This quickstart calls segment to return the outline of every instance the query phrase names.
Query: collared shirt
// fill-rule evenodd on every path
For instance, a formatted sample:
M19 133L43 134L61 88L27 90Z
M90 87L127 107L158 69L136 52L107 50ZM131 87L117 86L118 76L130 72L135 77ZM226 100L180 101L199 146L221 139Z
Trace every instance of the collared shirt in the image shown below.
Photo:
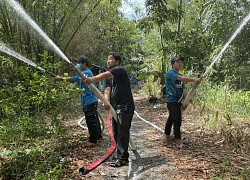
M97 102L97 98L93 91L89 89L89 87L83 82L82 82L80 77L78 76L80 75L77 75L72 77L73 82L78 83L80 83L80 87L82 91L81 94L81 103L83 107L93 103L96 102ZM87 75L89 77L93 77L93 74L89 68L85 69L87 70L82 71L82 73Z
M181 75L182 74L178 73L172 69L167 72L165 77L166 83L166 98L167 102L176 102L180 103L182 101L183 95L183 89L185 89L185 83L181 81L177 80L177 77Z

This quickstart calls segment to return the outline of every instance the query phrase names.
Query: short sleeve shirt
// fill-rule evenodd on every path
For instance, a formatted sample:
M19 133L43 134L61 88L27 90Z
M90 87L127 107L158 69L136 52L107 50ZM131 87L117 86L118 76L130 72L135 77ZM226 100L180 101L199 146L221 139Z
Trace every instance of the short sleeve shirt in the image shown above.
M77 75L72 77L73 82L78 83L80 83L80 87L82 91L81 94L81 103L83 107L93 103L97 102L97 98L93 91L91 91L87 85L83 82L82 82L80 77ZM82 73L87 75L88 77L92 77L93 75L93 74L90 69L85 69L87 70L82 71Z
M123 67L119 66L115 66L115 67L109 70L113 75L115 77L109 80L108 80L106 85L111 88L110 99L110 103L116 110L117 106L129 105L127 106L133 105L134 107L134 103L132 94L130 86L130 81L128 75L126 71Z
M177 77L181 75L181 74L173 70L169 70L166 74L165 78L166 82L166 98L167 102L181 102L183 97L183 90L185 87L185 83L181 81L177 80Z

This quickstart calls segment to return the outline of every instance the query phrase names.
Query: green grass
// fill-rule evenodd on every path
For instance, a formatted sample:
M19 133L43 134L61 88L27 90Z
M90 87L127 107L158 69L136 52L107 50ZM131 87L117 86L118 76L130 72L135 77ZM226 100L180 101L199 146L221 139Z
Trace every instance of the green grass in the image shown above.
M223 114L223 116L227 116L227 114L230 115L240 117L250 117L250 91L247 91L235 90L229 87L229 86L222 83L218 85L205 81L199 86L193 98L193 102L197 105L201 107L204 105L207 112L210 112L214 117L215 112L218 112L219 114Z

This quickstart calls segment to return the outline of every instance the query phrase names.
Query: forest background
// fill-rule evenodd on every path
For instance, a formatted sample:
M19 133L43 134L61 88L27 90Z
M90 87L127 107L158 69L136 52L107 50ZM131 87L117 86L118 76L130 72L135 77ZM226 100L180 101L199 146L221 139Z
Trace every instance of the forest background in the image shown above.
M164 74L171 68L169 61L172 56L179 55L185 57L185 61L183 73L189 76L199 77L206 69L238 27L245 16L249 15L250 5L249 0L202 0L198 1L190 0L146 0L146 14L142 18L140 6L133 6L135 13L131 19L125 18L121 11L122 2L118 0L51 0L18 0L31 17L63 52L71 60L81 55L86 55L92 63L105 68L107 55L110 51L119 52L122 56L123 66L128 70L130 77L135 76L141 81L141 88L140 93L149 97L156 97L164 100ZM53 77L10 56L0 52L0 148L2 156L10 156L1 165L7 167L8 171L1 169L0 173L5 175L12 171L18 174L20 164L26 164L29 158L34 158L41 171L35 171L41 176L47 174L42 170L42 166L53 167L50 175L57 177L61 172L62 167L56 163L59 157L55 156L51 159L46 161L43 157L38 156L44 149L44 144L52 139L65 138L67 129L64 124L64 120L80 112L65 113L61 112L70 112L79 102L79 90L76 85L65 83L55 83ZM250 27L248 23L237 36L224 53L219 62L214 65L211 73L201 83L191 103L200 108L202 113L206 113L211 125L214 129L221 123L229 129L236 118L239 124L249 124L250 110L250 78L249 74L250 64ZM41 39L37 33L5 3L0 3L0 41L6 44L14 50L31 60L47 71L66 76L71 76L75 73L70 69L68 63L59 58ZM29 166L27 176L35 172ZM249 137L249 130L242 136ZM51 147L46 153L53 151L53 147ZM245 152L249 152L249 148L245 148Z

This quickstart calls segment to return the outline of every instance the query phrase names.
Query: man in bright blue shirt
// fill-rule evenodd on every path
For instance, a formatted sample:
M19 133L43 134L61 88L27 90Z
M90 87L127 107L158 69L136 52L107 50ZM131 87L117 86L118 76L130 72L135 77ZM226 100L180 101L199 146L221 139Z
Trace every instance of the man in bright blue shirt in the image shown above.
M201 83L200 82L200 79L196 78L189 78L185 76L181 75L179 71L182 69L183 65L184 58L182 57L173 57L171 60L172 69L167 72L165 77L166 83L166 93L167 107L169 111L169 116L167 121L165 127L166 140L170 140L172 138L170 136L172 127L173 125L174 131L175 140L177 147L182 148L184 147L183 140L182 142L180 130L182 120L182 116L181 109L187 107L182 107L182 102L185 98L186 94L187 94L184 81L185 82L193 82L197 84Z
M80 75L74 75L76 76L64 78L59 76L55 77L55 80L58 81L66 80L67 82L76 83L80 83L80 88L82 89L81 96L81 103L83 107L83 111L85 115L86 123L88 128L89 134L89 142L95 144L96 144L98 140L102 139L100 124L99 117L98 119L97 107L98 101L96 96L93 91L91 91L87 85L83 82L82 82L80 77L78 76ZM93 77L93 74L89 68L89 61L87 57L85 56L81 56L75 60L78 63L77 66L83 74L85 74L89 77Z

